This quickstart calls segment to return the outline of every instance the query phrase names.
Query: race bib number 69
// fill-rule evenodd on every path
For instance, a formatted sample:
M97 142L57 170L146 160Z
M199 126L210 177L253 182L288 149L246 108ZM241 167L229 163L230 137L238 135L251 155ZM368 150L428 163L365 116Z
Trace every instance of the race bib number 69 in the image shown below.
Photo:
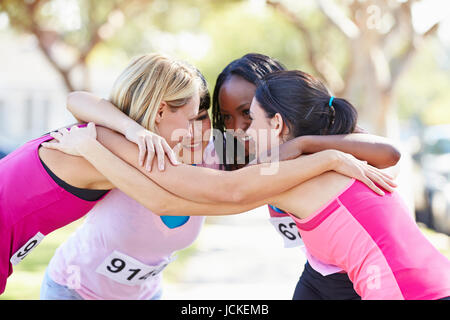
M139 285L157 275L171 262L171 260L165 261L155 266L146 265L135 259L117 251L115 251L109 256L97 267L96 272L106 276L114 281L130 286Z

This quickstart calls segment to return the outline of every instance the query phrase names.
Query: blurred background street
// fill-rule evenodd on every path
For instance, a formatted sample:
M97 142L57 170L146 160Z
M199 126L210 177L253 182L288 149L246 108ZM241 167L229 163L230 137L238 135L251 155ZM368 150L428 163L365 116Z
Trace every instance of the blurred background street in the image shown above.
M447 0L306 0L95 0L0 0L0 158L30 139L76 121L65 108L65 99L70 91L87 90L107 99L115 79L133 56L143 53L162 52L190 62L204 73L212 93L218 75L229 62L250 52L262 53L278 59L290 69L300 69L321 78L336 96L346 98L357 107L361 127L372 133L388 137L398 145L402 153L399 189L424 233L442 253L450 257L450 5ZM306 258L298 248L284 249L281 239L268 221L267 209L263 207L239 216L210 219L193 246L179 253L179 258L165 270L164 299L290 299ZM1 299L38 299L40 283L46 266L54 251L82 221L77 221L47 237L34 252L16 268Z

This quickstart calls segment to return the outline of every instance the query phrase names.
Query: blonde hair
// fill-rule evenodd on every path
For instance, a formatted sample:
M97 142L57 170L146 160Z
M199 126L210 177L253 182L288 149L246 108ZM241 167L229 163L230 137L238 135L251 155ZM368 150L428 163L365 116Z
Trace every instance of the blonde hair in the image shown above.
M147 129L153 132L157 132L155 121L161 102L166 102L170 108L174 109L186 105L197 91L202 96L206 88L201 79L201 75L196 68L186 63L161 54L147 54L134 58L131 62L121 74L115 82L111 91L110 100L116 107Z

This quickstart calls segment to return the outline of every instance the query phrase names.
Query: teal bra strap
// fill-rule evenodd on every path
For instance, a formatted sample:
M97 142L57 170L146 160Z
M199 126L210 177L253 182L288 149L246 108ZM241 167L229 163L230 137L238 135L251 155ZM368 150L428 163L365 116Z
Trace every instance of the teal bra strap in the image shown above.
M286 212L276 207L269 204L269 207L275 211L279 213L286 214Z

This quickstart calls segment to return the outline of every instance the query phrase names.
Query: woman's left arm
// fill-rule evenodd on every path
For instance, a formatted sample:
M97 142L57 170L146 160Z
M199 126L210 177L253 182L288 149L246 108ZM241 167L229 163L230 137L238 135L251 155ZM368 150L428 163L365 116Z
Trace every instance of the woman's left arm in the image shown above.
M265 199L289 189L326 171L334 170L342 174L358 179L365 183L376 192L382 193L380 189L375 185L374 181L389 190L394 184L385 176L369 166L354 158L350 158L344 153L334 150L327 150L288 161L273 163L268 166L260 165L229 172L219 171L205 168L182 165L178 166L168 166L164 173L157 170L149 172L137 165L137 146L125 139L122 135L105 128L99 128L98 137L101 143L85 133L94 128L94 124L89 124L87 128L76 128L55 133L51 136L61 142L55 143L44 143L43 146L56 149L68 153L75 148L74 154L82 155L87 160L115 185L122 189L133 185L133 178L123 174L125 169L118 169L119 164L122 160L135 167L145 175L167 190L185 199L191 199L198 202L217 203L225 202L244 203L250 203ZM113 160L103 161L110 149L118 158ZM196 189L190 188L194 180L202 188ZM118 180L117 173L125 180ZM147 192L136 188L135 192ZM99 148L102 143L107 148ZM278 179L273 179L275 173Z
M302 154L307 154L319 152L328 149L334 149L351 154L355 157L361 160L366 161L371 165L380 169L390 167L397 164L401 156L400 152L388 139L370 134L358 133L344 135L330 135L302 136L291 140L281 145L280 150L280 160L292 159Z
M139 165L144 167L144 159L147 170L151 171L153 159L157 157L159 170L164 170L165 166L164 161L164 156L166 153L172 164L178 164L176 155L164 139L158 135L147 130L127 116L109 101L96 96L88 92L77 91L69 93L67 100L67 108L79 122L93 122L99 125L107 127L124 135L128 140L133 142L139 146Z

